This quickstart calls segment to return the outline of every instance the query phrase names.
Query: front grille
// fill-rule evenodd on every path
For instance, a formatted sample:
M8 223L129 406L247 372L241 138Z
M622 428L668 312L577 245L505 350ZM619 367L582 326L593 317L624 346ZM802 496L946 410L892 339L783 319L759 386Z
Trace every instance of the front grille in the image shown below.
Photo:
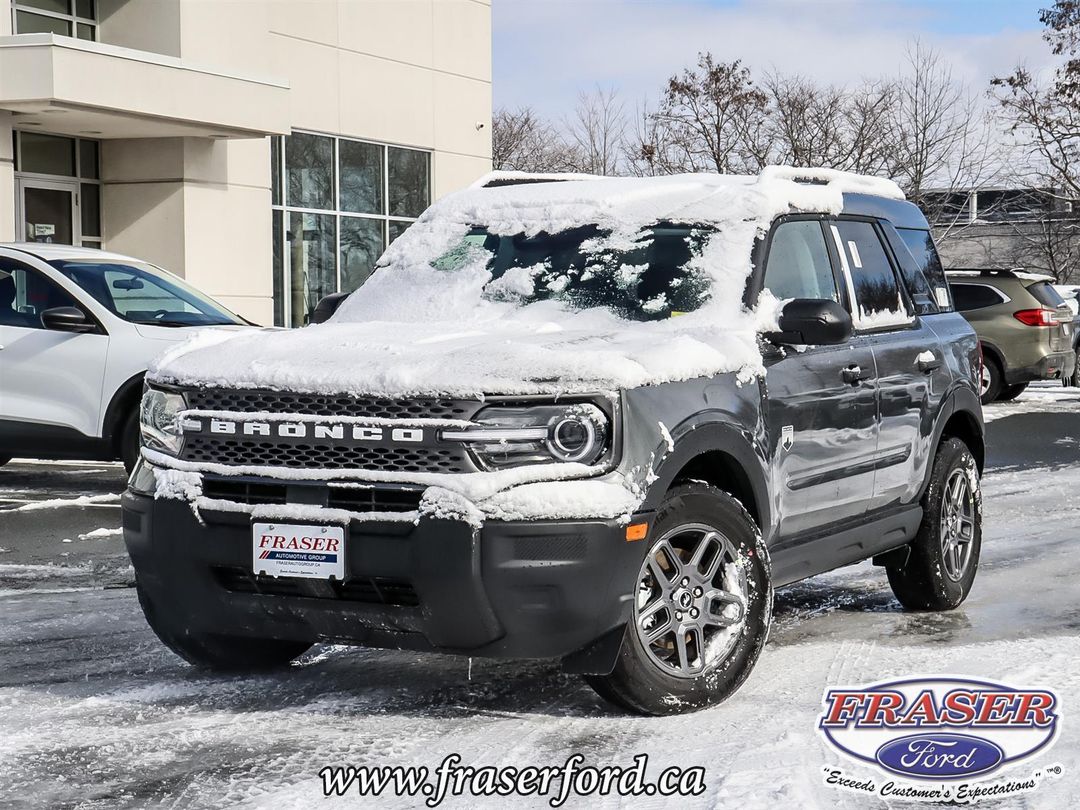
M419 597L411 583L406 580L378 577L355 577L344 582L298 578L258 576L243 568L230 566L216 566L211 571L220 586L231 592L275 596L326 599L401 607L416 607L420 605Z
M357 512L409 512L418 510L424 489L410 489L330 487L327 503L328 507Z
M287 440L278 437L252 435L246 436L193 432L186 436L180 458L185 461L215 464L317 469L358 469L385 472L425 473L452 473L475 472L475 466L465 448L461 444L434 445L430 442L409 444L390 440L392 432L387 428L387 439L365 444L328 438ZM339 417L360 417L400 420L434 419L468 421L484 406L480 401L431 398L425 399L398 399L311 394L261 390L191 389L186 392L188 409L242 414L265 413L326 417L328 423Z
M195 435L186 437L181 455L181 460L216 464L300 468L343 469L347 468L394 472L424 472L457 473L473 471L464 448L393 448L346 446L327 444L288 444L269 441L243 441L235 439Z
M225 500L240 503L256 505L263 504L283 504L287 503L286 486L282 484L244 481L245 480L204 478L202 491L204 497L217 500Z
M217 389L190 389L186 394L189 409L240 412L261 412L331 416L369 417L395 419L470 419L483 404L478 401L439 399L393 399L369 397L352 397L345 395L327 395L272 391Z
M293 484L294 489L326 491L326 507L361 513L384 512L410 512L418 510L424 489L420 487L412 488L402 488L386 486L358 487L327 486L324 484ZM202 492L206 498L251 505L288 504L288 485L281 483L230 478L218 478L210 476L204 478ZM296 502L308 504L320 502L317 496L314 501L307 498L301 498Z

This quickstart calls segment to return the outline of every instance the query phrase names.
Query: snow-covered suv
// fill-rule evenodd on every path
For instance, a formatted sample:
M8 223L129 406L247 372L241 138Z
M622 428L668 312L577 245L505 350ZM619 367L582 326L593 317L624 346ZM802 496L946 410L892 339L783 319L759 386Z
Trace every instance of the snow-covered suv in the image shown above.
M438 203L389 248L371 277L326 323L272 335L199 336L152 367L143 404L143 458L124 497L124 532L146 618L165 644L192 663L224 669L290 662L318 641L501 657L557 658L615 703L642 713L671 713L713 704L732 694L749 674L767 638L774 587L871 557L884 566L896 596L910 610L946 610L960 605L972 585L980 553L983 440L977 337L953 306L925 218L891 182L827 171L772 168L758 177L686 176L636 180L498 175Z
M45 243L0 244L0 465L17 455L41 458L122 459L130 471L139 452L138 409L145 370L155 355L191 335L192 327L241 324L245 322L171 274L139 260L105 251Z

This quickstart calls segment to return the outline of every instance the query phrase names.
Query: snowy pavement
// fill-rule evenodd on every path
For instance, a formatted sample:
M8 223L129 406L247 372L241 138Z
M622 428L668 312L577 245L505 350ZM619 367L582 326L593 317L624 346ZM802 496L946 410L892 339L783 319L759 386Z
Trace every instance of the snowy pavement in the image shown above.
M685 803L692 807L886 807L822 784L824 765L840 765L851 775L875 776L868 767L846 762L822 741L815 727L824 688L912 675L947 673L1057 691L1066 720L1060 741L1043 757L1004 772L1016 776L1055 762L1065 765L1064 775L1023 798L988 802L987 807L1074 807L1080 799L1080 734L1071 722L1080 702L1080 391L1039 385L1012 402L989 407L983 561L971 597L960 609L943 615L901 612L880 570L862 564L780 591L771 640L746 685L725 705L689 716L657 719L632 718L613 711L575 678L561 675L553 664L472 662L443 656L319 647L289 671L256 677L213 677L196 673L163 649L141 619L123 552L115 494L123 484L123 470L114 465L13 463L0 469L0 741L0 807L357 807L375 804L356 797L323 799L317 772L325 765L436 765L452 752L469 765L558 765L575 752L594 765L630 765L635 754L647 753L650 776L669 764L704 766L707 793ZM661 807L670 802L657 796L579 800L575 806ZM382 799L377 806L422 806L422 799ZM458 797L445 806L477 806L478 800ZM541 808L547 799L534 797L522 803Z

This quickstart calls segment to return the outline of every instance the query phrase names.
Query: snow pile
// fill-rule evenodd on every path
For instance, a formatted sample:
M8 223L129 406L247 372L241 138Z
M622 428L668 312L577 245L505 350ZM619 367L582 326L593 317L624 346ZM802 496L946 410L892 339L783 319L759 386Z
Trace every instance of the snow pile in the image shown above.
M733 371L747 379L762 369L755 333L762 314L747 312L742 303L754 243L775 217L792 211L838 213L846 191L902 197L891 182L834 172L773 167L758 177L687 175L658 178L579 178L556 182L469 189L443 198L392 244L365 285L345 301L330 323L298 330L275 332L204 332L168 352L151 367L148 379L178 384L283 389L303 392L393 396L432 395L472 397L490 393L520 394L613 390ZM486 252L463 242L470 229L479 224L495 235L555 233L591 223L605 234L588 245L592 251L629 249L644 229L662 221L717 226L693 262L709 281L709 301L696 311L662 321L628 322L603 309L574 310L553 299L526 304L483 294L491 281ZM524 281L513 277L498 281L510 290ZM454 263L450 269L435 261L452 252Z

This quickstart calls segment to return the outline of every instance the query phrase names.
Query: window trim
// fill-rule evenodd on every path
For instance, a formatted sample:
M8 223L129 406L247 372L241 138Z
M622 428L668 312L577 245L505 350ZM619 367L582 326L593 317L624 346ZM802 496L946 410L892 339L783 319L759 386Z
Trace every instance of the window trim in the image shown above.
M71 13L67 14L41 9L16 0L11 1L11 30L13 34L18 34L17 21L17 12L23 12L65 21L71 25L71 33L67 35L71 38L94 42L98 42L100 22L97 18L88 18L78 15L77 11L78 5L76 0L70 0ZM93 37L88 40L77 36L78 24L89 25L92 29ZM95 0L94 5L95 15L98 10L98 2Z
M291 252L288 248L288 214L293 213L332 216L335 221L334 259L335 263L335 292L341 292L342 271L341 262L341 233L342 218L368 219L381 222L383 252L389 247L390 222L413 224L420 217L405 217L389 214L389 148L397 148L428 154L427 195L430 204L433 197L434 161L434 150L395 142L378 141L314 130L295 128L290 133L330 138L332 142L333 180L333 209L316 209L289 205L286 158L284 136L270 136L278 141L277 165L270 168L277 173L281 202L271 201L272 217L279 217L282 230L282 259L281 266L283 299L281 309L283 327L293 328L291 284ZM343 140L380 147L382 164L382 188L384 215L346 211L341 208L340 157L340 145ZM275 149L271 145L270 156L273 162ZM272 229L277 221L272 219Z
M59 290L72 299L75 305L96 327L95 331L82 334L110 335L102 320L94 310L86 304L83 298L87 293L68 279L60 280L53 277L53 267L46 271L34 265L20 257L12 256L8 251L0 252L0 272L11 273L14 271L3 266L8 263L16 265L15 270L20 269L29 274L35 274L44 280L46 284ZM17 328L54 333L61 330L50 329L43 324L39 327L8 326L4 328ZM37 261L36 257L30 257Z

